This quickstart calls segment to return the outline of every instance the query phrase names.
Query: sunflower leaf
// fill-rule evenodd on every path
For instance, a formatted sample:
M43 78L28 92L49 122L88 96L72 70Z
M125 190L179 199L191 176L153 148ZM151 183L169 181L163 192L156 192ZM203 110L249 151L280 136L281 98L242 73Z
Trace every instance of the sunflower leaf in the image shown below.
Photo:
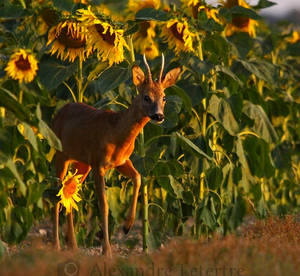
M267 8L278 4L276 3L271 1L265 0L259 0L258 4L252 8L256 9L260 9Z
M147 21L151 20L160 21L165 21L169 20L169 16L166 12L159 10L158 10L151 8L146 8L137 12L136 16L136 20L139 21Z
M257 20L261 19L261 16L260 16L254 11L250 9L240 6L234 6L234 7L230 9L231 14L242 16L245 16L252 19Z
M103 93L112 90L116 88L122 83L128 80L129 76L129 72L128 68L126 68L119 66L113 66L101 73L98 79L94 80L94 83L98 92Z
M70 63L60 61L56 59L52 58L46 58L40 62L40 67L38 73L39 78L44 87L48 90L51 90L56 88L64 81L72 75L76 70L76 63L68 64Z

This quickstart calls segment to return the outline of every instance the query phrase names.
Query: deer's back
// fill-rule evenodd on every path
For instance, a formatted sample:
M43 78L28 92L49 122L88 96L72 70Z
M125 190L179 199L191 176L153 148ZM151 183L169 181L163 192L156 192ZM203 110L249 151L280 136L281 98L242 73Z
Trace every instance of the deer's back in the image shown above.
M114 138L112 134L115 126L117 125L120 118L119 114L110 110L98 110L91 106L80 103L70 103L61 108L54 119L52 127L54 132L61 140L64 154L73 159L89 163L91 163L92 155L97 153L94 151L103 151L105 146L113 141Z

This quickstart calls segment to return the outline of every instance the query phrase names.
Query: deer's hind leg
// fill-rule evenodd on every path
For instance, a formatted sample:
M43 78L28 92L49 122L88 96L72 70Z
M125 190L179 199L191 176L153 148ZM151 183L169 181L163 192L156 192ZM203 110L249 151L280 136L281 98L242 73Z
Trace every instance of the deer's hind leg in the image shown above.
M62 153L57 151L56 156L56 163L55 161L56 169L56 175L62 182L67 172L69 161L67 157ZM60 204L58 201L55 205L54 209L53 232L54 237L53 244L54 248L58 250L62 249L61 248L60 246L59 235L59 216Z
M72 249L77 249L77 243L75 234L74 230L73 219L73 212L71 208L71 212L67 215L67 222L68 226L67 231L67 236L68 246ZM86 178L89 173L91 169L92 168L88 165L84 163L78 162L77 161L73 163L73 168L77 171L76 175L82 175L80 182L82 184Z
M117 170L125 176L126 176L132 179L134 187L132 200L129 212L125 222L123 228L124 233L127 234L132 226L134 222L136 213L136 209L139 192L139 191L141 184L141 177L137 170L134 167L131 161L127 160L122 166L116 167Z
M93 170L94 177L95 181L95 186L97 194L99 201L99 205L100 209L102 226L104 239L103 244L103 252L107 257L111 257L112 255L111 247L109 239L108 224L109 207L106 196L105 189L105 180L104 178L105 172L96 166L92 168Z

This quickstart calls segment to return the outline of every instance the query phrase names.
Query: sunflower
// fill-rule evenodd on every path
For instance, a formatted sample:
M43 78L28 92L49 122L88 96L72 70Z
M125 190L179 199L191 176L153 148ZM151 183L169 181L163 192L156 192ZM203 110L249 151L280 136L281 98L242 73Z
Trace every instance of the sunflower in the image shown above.
M90 55L92 51L92 47L87 46L86 29L78 23L73 21L68 20L63 22L62 22L55 26L50 29L48 36L48 40L47 45L53 43L50 51L51 55L55 54L57 51L57 58L64 60L69 59L70 62L74 62L75 58L79 57L80 60L84 61L86 57Z
M134 15L140 10L147 8L159 9L159 8L161 4L160 0L129 0L127 6L127 11L129 15L130 18L133 19Z
M52 8L50 7L45 7L40 10L39 15L37 19L37 31L39 35L43 35L47 32L49 28L53 26L58 22L59 18L58 12Z
M174 49L175 53L175 54L179 54L180 51L189 52L193 51L193 42L196 37L196 35L189 30L188 23L185 21L182 22L177 19L172 19L164 23L162 28L161 35L164 41L167 42L170 49Z
M212 7L207 5L204 0L181 0L183 7L187 12L189 15L193 16L193 18L197 19L198 17L198 13L202 10L204 10L206 14L208 19L212 18L214 20L219 23L221 23L219 19L217 18L218 12L218 10Z
M70 213L72 208L76 209L78 212L78 207L76 203L77 202L81 201L81 199L78 194L80 186L81 186L80 181L80 177L81 179L82 175L76 175L77 171L73 174L69 171L67 176L65 178L62 183L62 187L56 196L60 196L61 200L60 201L65 208L67 213Z
M232 22L228 24L227 25L225 29L225 34L226 36L230 36L234 34L236 32L244 32L248 33L251 37L256 37L256 33L255 28L258 24L258 22L246 16L242 15L233 15L232 18ZM226 2L222 1L221 2L225 8L231 9L235 6L240 6L249 9L251 9L251 7L246 1L242 0L226 0Z
M10 77L21 82L30 83L28 82L34 81L33 80L37 73L38 67L38 62L34 56L28 51L23 49L19 49L11 56L9 61L5 69L5 70Z
M300 41L300 34L299 32L294 30L292 33L292 35L290 37L286 38L286 41L292 44L296 43Z
M157 44L154 40L155 34L156 36L155 29L156 23L153 21L144 21L139 23L140 28L138 32L134 34L133 41L134 47L136 51L142 54L144 54L145 53L147 58L152 59L153 59L159 55L158 45Z
M104 61L108 61L110 66L114 63L121 63L124 59L124 47L128 47L125 40L123 35L124 31L121 29L117 29L107 22L100 20L91 10L89 6L88 9L89 10L81 9L77 11L78 20L81 21L83 26L87 29L88 40L88 44L92 49L97 51L97 55L98 59Z

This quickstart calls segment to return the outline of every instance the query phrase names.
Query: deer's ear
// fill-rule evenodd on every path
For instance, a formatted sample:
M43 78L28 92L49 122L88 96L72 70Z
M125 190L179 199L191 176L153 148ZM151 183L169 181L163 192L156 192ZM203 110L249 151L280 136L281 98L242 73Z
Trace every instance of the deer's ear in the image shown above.
M137 86L141 85L145 80L145 76L143 71L142 70L139 66L135 65L135 67L134 65L132 69L133 81L134 85Z
M178 68L175 68L169 71L165 76L162 82L162 83L164 87L165 88L169 87L175 84L181 72L181 68L180 67L176 67Z

